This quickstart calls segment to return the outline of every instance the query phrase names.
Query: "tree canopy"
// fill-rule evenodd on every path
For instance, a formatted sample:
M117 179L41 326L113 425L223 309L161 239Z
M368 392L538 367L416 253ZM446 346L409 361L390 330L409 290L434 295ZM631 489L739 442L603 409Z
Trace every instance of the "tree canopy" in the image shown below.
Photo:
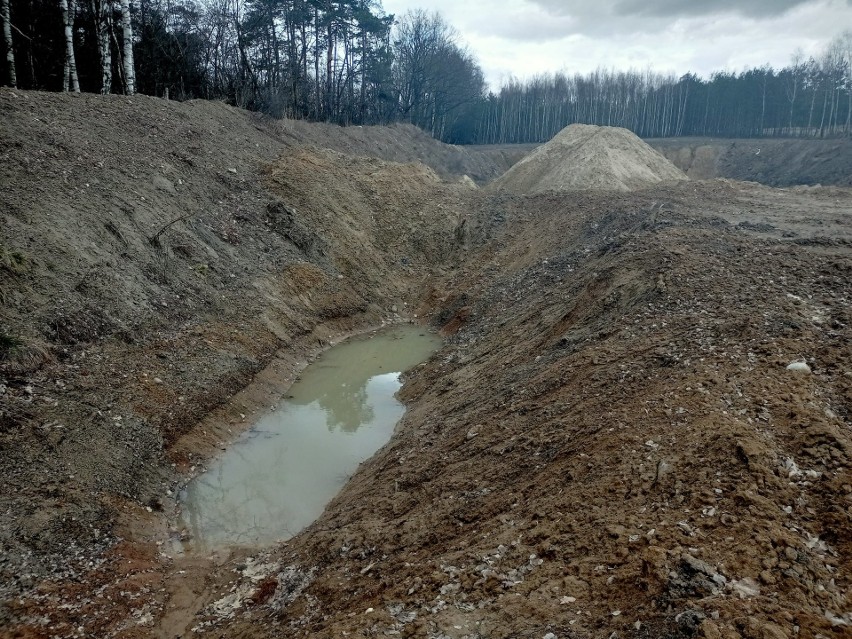
M381 124L399 121L415 124L441 140L457 143L512 143L545 141L569 123L623 126L644 137L687 136L757 137L770 136L828 137L852 134L852 31L835 38L821 55L807 59L798 52L782 70L765 66L738 72L719 72L704 80L690 72L680 77L648 71L599 70L585 75L563 73L540 75L524 81L511 79L490 93L476 57L459 42L458 34L439 14L418 10L399 17L386 14L378 0L15 0L0 0L5 64L0 65L0 84L40 90L141 93L175 99L223 99L232 104L276 116L349 124Z

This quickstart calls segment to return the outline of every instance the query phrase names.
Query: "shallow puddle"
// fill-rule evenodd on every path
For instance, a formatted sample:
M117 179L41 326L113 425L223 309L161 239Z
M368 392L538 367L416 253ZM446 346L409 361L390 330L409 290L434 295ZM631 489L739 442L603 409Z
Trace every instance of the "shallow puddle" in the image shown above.
M383 329L366 336L358 336L331 348L306 368L276 410L263 417L201 475L189 483L182 495L182 518L192 537L187 550L204 550L233 545L255 545L290 538L318 517L360 464L388 441L405 408L394 396L401 385L399 373L427 359L439 347L441 339L420 327L405 325Z

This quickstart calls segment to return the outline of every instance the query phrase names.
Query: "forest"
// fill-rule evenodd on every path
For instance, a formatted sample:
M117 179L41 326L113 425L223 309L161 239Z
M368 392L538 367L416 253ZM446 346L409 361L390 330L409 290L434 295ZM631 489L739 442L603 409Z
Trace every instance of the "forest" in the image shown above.
M154 95L174 99L216 99L273 116L331 122L343 125L406 122L416 125L442 141L460 144L528 143L545 141L569 123L584 123L625 127L644 137L697 136L736 137L835 137L852 135L852 31L836 36L819 56L806 58L801 52L793 53L789 65L779 70L764 66L738 72L720 71L705 79L690 73L680 76L649 71L603 69L584 75L565 72L506 81L499 89L489 89L475 56L461 43L457 32L438 14L420 10L397 16L386 14L377 0L0 0L4 61L0 73L0 84L25 89Z

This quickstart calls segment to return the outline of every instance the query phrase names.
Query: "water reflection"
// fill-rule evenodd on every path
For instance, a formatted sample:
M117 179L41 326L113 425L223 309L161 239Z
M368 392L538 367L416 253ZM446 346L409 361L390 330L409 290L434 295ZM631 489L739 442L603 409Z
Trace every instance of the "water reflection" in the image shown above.
M372 402L367 389L368 383L378 377L387 377L382 388L393 396L398 387L398 372L420 361L420 357L410 358L408 339L427 337L422 330L411 327L409 331L394 330L388 333L346 343L346 349L332 349L313 365L305 370L298 387L289 399L290 404L309 405L315 402L318 408L326 412L326 424L331 431L337 428L347 432L353 432L363 425L372 422L375 418ZM383 374L384 370L394 372Z
M427 358L439 344L438 338L416 327L404 326L385 330L335 346L305 370L278 411L264 416L204 474L189 484L183 498L184 519L193 534L195 547L207 548L225 545L262 543L290 537L314 520L361 462L370 456L388 440L404 409L394 396L400 386L399 373Z

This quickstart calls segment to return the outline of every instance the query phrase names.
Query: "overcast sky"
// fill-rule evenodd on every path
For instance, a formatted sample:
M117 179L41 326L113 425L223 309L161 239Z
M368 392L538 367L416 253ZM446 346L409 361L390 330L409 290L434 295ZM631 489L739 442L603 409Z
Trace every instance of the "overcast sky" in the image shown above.
M845 29L852 29L852 0L381 0L386 12L401 15L412 7L438 11L460 33L461 41L475 53L493 89L510 75L523 79L538 73L561 71L586 73L599 67L622 69L647 69L680 74L690 71L706 77L715 70L738 70L768 63L777 68L786 65L797 46L808 55L817 55L826 43Z

